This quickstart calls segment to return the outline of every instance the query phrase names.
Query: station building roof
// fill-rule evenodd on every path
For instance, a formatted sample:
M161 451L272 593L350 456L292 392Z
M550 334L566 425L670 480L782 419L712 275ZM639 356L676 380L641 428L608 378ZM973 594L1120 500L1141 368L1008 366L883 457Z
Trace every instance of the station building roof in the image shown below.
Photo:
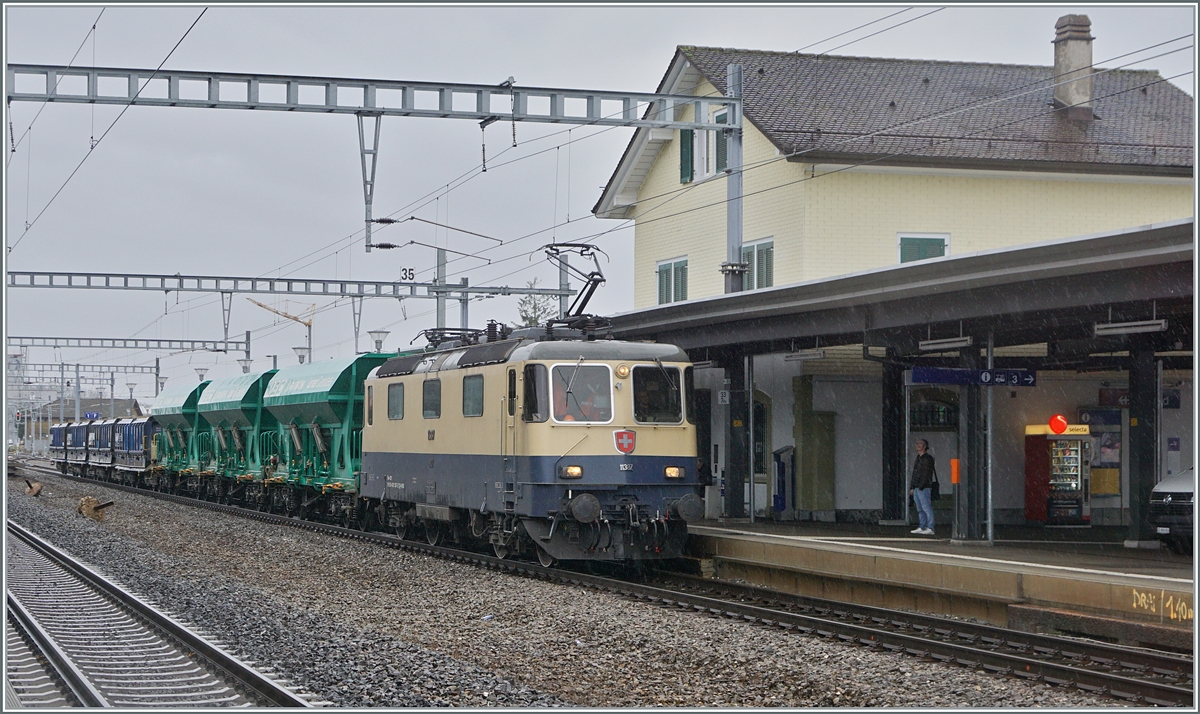
M1164 345L1192 345L1194 218L1180 220L1066 239L931 259L800 283L661 305L613 316L614 335L620 339L653 339L678 345L696 357L705 350L768 353L824 345L862 344L892 347L899 354L915 354L920 340L994 332L996 346L1075 341L1094 342L1094 324L1167 318L1170 330L1157 336Z

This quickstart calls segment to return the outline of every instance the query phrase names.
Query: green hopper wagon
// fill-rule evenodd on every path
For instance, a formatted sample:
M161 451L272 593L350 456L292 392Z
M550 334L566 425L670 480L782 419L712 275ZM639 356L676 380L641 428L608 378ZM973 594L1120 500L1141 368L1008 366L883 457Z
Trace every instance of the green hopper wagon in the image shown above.
M159 441L157 449L160 465L165 469L167 478L158 484L165 490L177 490L179 486L191 481L192 490L198 488L199 482L195 475L207 469L212 460L211 437L207 422L200 418L197 407L200 396L211 382L205 381L198 384L173 386L165 389L158 395L151 410L151 415L162 429L156 436Z
M230 495L239 498L250 496L257 501L261 495L265 464L263 460L275 452L268 445L278 439L278 425L272 414L264 408L262 395L277 369L261 373L243 374L214 382L205 390L198 403L199 415L209 424L214 441L214 460L212 468L215 477L207 495L214 500ZM247 483L258 483L258 487L246 488ZM264 445L268 448L264 458Z
M363 385L366 374L395 354L372 353L322 361L281 369L266 387L262 404L278 422L278 461L267 484L292 487L274 489L273 508L305 517L315 509L346 523L353 521L361 459Z

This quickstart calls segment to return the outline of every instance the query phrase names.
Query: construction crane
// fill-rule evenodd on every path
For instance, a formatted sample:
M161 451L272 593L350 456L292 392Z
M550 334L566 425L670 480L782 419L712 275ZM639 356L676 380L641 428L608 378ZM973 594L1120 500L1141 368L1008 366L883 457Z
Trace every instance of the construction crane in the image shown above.
M300 348L294 348L297 352L301 364L303 364L307 355L311 360L312 352L312 329L313 319L312 314L316 309L316 304L312 304L309 309L310 317L306 320L302 318L282 311L260 302L251 298L246 299L258 306L285 318L292 320L307 327L307 346L304 354L300 354Z

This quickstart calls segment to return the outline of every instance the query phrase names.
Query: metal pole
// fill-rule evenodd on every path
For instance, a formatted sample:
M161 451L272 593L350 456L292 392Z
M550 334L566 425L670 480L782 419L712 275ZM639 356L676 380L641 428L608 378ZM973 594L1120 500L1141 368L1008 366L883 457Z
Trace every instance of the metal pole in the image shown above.
M1156 408L1155 431L1155 470L1154 481L1156 485L1162 478L1162 438L1163 384L1163 361L1159 359L1156 366Z
M440 288L445 285L446 273L446 249L436 248L436 281L439 287L436 299L436 326L443 329L446 325L446 301L445 294Z
M568 255L564 253L559 255L559 288L564 291L569 289L569 275L567 267ZM560 307L559 312L559 319L564 318L569 308L568 297L565 293L559 296Z
M155 397L157 397L159 393L160 387L160 358L156 357L155 362L155 381L154 379L155 387Z
M59 423L63 423L65 416L64 407L65 409L65 364L60 362L60 384L59 415L60 416Z
M311 317L310 320L310 324L307 325L307 338L308 358L310 362L313 361L314 357L312 349L312 332Z
M277 363L277 359L278 355L271 355L272 359L272 367L273 371L278 369Z
M741 264L743 215L742 208L743 179L742 172L742 130L738 128L724 129L727 153L726 179L727 183L727 264ZM742 66L738 64L729 64L727 70L727 96L731 98L740 98L742 93ZM739 292L746 289L744 272L732 268L726 274L725 293ZM730 104L727 110L726 119L727 123L740 127L740 118L738 114L738 105ZM698 121L708 117L693 117Z
M993 405L994 385L987 387L986 442L987 482L987 506L988 514L987 537L989 547L994 545L994 523L995 511L993 497ZM989 330L987 349L987 368L990 370L994 368L994 332Z
M75 422L81 421L80 404L80 384L79 380L80 366L77 362L75 366Z
M908 491L911 485L911 473L908 468L907 461L910 435L911 431L910 394L909 375L906 373L904 386L905 396L905 419L904 442L905 486L904 490ZM909 505L910 501L909 496L904 496L904 520L906 525L909 523L910 513Z
M747 402L748 444L748 454L749 510L750 523L755 523L755 494L756 486L754 445L755 441L755 430L756 426L754 418L754 357L751 353L744 357L745 363L745 390Z
M115 373L110 373L110 419L115 419Z
M469 295L467 292L463 292L460 301L460 316L461 328L465 330L469 328ZM468 283L468 278L462 278L460 282L465 287Z

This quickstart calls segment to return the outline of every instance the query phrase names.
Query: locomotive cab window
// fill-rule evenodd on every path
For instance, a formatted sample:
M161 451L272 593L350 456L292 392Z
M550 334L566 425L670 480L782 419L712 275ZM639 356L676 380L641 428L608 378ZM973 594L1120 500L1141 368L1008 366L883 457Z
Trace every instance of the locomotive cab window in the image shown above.
M515 415L516 398L517 394L516 381L516 371L513 369L509 369L507 375L508 379L507 392L507 410L510 417Z
M424 418L440 418L441 406L441 386L440 379L431 379L422 383L422 410Z
M468 375L463 377L463 416L468 417L482 416L484 409L484 375Z
M547 369L545 365L537 364L530 364L525 366L524 373L524 391L522 420L526 422L545 422L549 415L549 404L547 384Z
M611 372L607 365L590 365L576 363L557 365L553 368L552 391L555 420L561 422L579 422L604 423L612 420L612 401Z
M366 417L367 425L369 426L373 425L373 386L367 386L366 403Z
M682 422L682 402L679 369L672 367L654 366L637 366L633 368L634 408L634 420L640 423L654 423L677 424Z
M686 413L688 422L695 425L697 421L695 402L694 367L688 365L684 372L684 380L685 384L684 393L686 397Z
M404 383L393 383L388 385L388 420L400 420L404 418Z

